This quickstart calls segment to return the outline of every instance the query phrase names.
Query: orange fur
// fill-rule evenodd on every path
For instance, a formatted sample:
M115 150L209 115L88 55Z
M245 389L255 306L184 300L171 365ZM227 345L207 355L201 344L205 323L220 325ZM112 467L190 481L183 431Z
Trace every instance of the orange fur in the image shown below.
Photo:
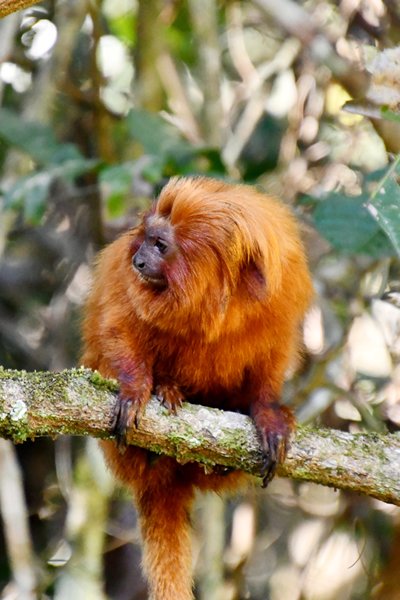
M152 391L156 391L172 411L184 397L193 402L252 414L267 454L265 474L266 482L272 477L276 463L284 459L288 438L294 427L294 420L289 410L278 403L287 367L298 351L300 324L312 296L312 286L296 223L289 210L280 202L249 187L203 178L175 178L169 182L138 228L124 234L101 253L95 274L94 285L86 307L83 363L109 377L118 378L121 384L119 418L126 425L137 424ZM131 446L122 455L114 443L104 441L103 446L109 464L114 473L133 490L140 518L144 550L144 564L153 600L188 600L192 598L189 512L195 487L205 490L234 489L244 479L241 473L205 475L199 464L179 465L169 457L152 458L146 451ZM172 249L171 256L160 260L160 272L166 285L161 288L154 285L132 268L132 258L146 242L148 231L165 234Z

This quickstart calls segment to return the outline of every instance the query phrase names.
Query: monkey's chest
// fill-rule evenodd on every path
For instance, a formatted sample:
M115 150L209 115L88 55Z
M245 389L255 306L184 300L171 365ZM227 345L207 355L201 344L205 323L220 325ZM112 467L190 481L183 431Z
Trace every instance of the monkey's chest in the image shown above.
M241 391L244 385L247 367L246 361L241 359L240 352L232 347L224 348L214 346L187 345L174 347L174 351L167 352L165 348L161 353L157 354L153 370L154 387L161 384L173 384L178 386L187 400L196 403L225 408L242 410Z

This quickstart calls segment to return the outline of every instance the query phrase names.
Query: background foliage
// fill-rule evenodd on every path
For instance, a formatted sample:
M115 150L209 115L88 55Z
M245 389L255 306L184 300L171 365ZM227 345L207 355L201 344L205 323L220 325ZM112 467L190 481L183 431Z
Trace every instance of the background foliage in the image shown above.
M297 410L299 419L352 431L398 429L400 422L400 198L398 178L400 79L400 10L395 2L384 0L231 1L197 0L52 0L0 20L0 364L12 368L57 370L79 363L79 314L90 283L90 266L96 251L132 224L170 176L196 173L253 183L289 202L302 222L318 295L305 323L305 361L287 387L286 398ZM397 568L400 557L400 515L398 509L362 497L291 481L277 480L265 491L254 490L226 504L214 497L199 499L196 515L196 595L203 599L395 599L400 597ZM136 600L147 596L140 574L137 523L130 499L113 487L94 443L63 438L26 444L15 449L0 439L0 587L2 598L80 598Z

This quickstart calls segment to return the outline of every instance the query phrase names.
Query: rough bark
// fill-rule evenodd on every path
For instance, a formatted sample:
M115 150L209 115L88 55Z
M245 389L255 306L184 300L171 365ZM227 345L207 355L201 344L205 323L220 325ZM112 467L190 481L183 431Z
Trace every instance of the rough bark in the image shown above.
M23 9L25 9L38 3L41 0L0 0L0 18L5 17L5 16Z

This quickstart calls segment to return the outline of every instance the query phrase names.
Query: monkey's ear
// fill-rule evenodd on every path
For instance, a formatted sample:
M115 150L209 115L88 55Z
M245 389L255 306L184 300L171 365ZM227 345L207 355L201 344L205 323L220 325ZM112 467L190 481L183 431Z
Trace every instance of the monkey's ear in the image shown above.
M265 271L265 267L261 258L251 258L250 261L243 265L240 276L240 288L246 291L249 296L256 301L262 301L267 296L267 281Z

